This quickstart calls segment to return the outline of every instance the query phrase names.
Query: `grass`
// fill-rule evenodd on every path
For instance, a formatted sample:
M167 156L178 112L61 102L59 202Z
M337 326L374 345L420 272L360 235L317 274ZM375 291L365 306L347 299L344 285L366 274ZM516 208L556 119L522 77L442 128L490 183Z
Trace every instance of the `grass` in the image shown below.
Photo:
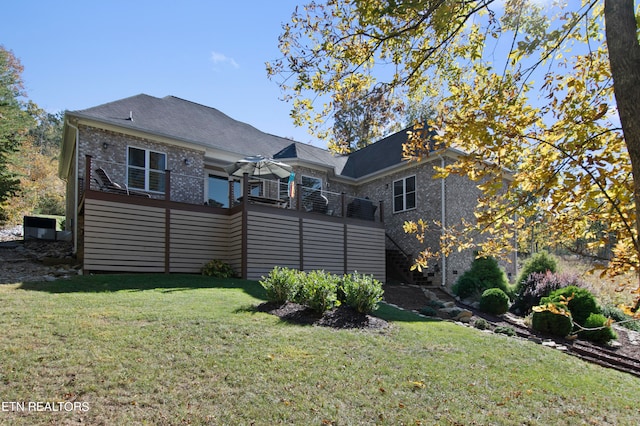
M0 363L1 424L207 424L383 424L464 425L473 424L514 425L637 424L640 402L637 377L598 367L554 350L518 339L486 333L447 322L434 322L383 304L376 314L392 322L392 327L383 331L336 330L290 324L268 314L256 312L253 307L264 300L264 293L257 282L182 275L101 275L56 282L0 286ZM7 402L83 402L89 410L28 412L10 411Z

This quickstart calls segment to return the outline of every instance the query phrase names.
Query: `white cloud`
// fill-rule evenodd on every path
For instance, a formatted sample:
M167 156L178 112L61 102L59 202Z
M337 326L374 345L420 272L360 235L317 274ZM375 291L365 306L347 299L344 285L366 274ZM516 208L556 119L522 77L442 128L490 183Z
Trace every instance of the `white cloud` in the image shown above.
M232 58L228 57L225 55L221 53L213 51L211 54L211 61L212 61L214 65L221 65L227 64L231 66L236 69L239 68L239 64Z

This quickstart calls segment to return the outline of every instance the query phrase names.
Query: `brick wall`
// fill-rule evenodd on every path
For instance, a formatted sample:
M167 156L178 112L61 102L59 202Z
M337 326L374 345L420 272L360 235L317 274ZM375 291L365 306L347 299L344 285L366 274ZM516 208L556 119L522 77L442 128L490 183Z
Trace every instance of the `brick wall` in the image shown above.
M357 196L362 197L367 196L374 202L383 201L385 208L385 226L387 234L406 252L414 257L427 246L433 251L438 250L442 228L433 221L442 222L442 179L435 179L433 167L441 165L441 158L433 158L416 164L409 168L363 185L358 188ZM473 211L480 193L476 183L465 177L453 175L446 178L444 182L445 215L444 226L460 226L463 218L473 223L475 219ZM449 287L470 267L475 255L473 249L460 252L455 252L448 256L444 265L441 257L433 261L424 273L434 286L442 284L442 272L446 268L445 284ZM393 182L410 176L416 176L416 209L394 213L393 208ZM429 230L425 237L425 243L421 244L412 234L406 234L403 230L403 224L407 221L416 221L421 218L429 224ZM506 262L500 262L507 272L514 273L514 265ZM482 236L475 236L473 240L480 241ZM389 249L394 247L387 241ZM450 158L445 162L452 162Z
M126 174L127 148L130 146L166 153L167 169L171 171L171 201L199 204L204 203L204 153L199 151L162 143L151 140L85 126L79 126L80 132L79 152L80 164L79 177L82 181L85 177L84 159L87 154L92 156L93 168L103 167L113 181L127 184ZM158 193L149 193L154 198L164 198L164 194ZM91 176L91 182L92 188L98 188Z

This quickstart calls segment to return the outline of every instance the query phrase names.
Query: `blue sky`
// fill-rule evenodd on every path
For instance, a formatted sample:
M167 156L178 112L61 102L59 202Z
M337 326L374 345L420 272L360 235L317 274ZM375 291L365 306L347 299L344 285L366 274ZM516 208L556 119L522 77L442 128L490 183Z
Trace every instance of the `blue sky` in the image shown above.
M264 63L281 56L277 46L282 23L288 21L296 6L305 2L289 0L266 1L174 0L133 0L85 1L13 0L3 5L3 19L0 28L0 44L14 52L24 66L23 79L30 99L49 112L84 109L141 93L159 97L172 95L213 107L235 119L248 123L266 132L324 146L322 142L315 141L304 128L295 128L289 115L291 105L280 100L281 94L277 84L267 78Z

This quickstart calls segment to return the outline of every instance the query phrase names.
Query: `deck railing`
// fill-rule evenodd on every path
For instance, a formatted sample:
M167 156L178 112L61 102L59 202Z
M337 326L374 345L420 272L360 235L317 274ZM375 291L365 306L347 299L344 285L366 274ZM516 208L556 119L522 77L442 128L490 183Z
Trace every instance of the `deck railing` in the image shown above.
M228 206L232 207L245 202L268 205L273 207L284 208L335 217L343 217L380 222L384 222L384 206L382 201L375 203L366 197L362 198L351 194L333 192L322 189L301 186L297 182L291 187L287 180L274 180L245 175L241 178L229 178L229 199ZM138 188L130 188L125 185L127 170L126 164L94 159L86 155L85 176L79 179L80 194L87 190L115 191L105 187L95 172L99 168L104 169L111 178L124 189L120 193L136 195L146 195L150 198L198 205L207 204L193 191L182 193L172 190L172 180L180 179L180 186L203 187L205 177L173 172L169 170L164 171L164 181L157 186L162 190L144 191ZM235 189L237 182L242 182L240 195Z
M384 222L383 201L376 203L369 199L343 193L332 192L322 189L300 186L295 183L293 191L288 181L278 181L246 176L247 182L242 186L249 189L248 199L253 202L265 204L336 217L348 217L357 219ZM246 199L242 196L241 200Z

